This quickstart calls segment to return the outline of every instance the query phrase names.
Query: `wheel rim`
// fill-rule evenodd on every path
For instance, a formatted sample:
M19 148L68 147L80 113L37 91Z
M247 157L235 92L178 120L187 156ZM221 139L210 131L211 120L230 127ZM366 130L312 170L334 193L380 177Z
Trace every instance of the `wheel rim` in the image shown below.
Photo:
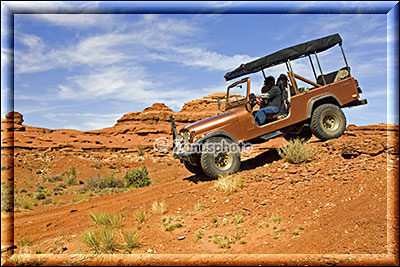
M233 158L230 153L219 153L215 158L215 166L220 170L226 170L230 168L232 164L233 160Z
M334 131L338 129L339 125L339 121L336 115L332 114L328 114L323 117L322 124L325 130L330 131Z

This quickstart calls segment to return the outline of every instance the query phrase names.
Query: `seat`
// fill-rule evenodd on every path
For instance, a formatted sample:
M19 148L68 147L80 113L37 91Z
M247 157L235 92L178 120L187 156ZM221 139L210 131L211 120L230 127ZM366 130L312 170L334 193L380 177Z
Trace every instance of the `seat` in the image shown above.
M346 68L348 67L344 67L337 71L336 71L326 74L324 74L324 77L327 85L328 84L347 78L350 74L348 69ZM317 83L321 85L324 85L324 83L321 75L320 74L317 78Z
M274 114L270 114L266 115L266 119L270 120L278 118L279 114L280 113L276 113Z

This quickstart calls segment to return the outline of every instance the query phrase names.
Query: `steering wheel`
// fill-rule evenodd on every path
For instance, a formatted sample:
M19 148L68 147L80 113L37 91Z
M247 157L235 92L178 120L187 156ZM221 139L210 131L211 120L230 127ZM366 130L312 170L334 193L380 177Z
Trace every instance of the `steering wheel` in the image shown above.
M254 94L257 104L259 104L261 106L263 102L261 98L259 96L255 95Z
M253 93L252 92L249 96L250 103L255 104L257 104L261 106L263 105L263 103L262 99Z

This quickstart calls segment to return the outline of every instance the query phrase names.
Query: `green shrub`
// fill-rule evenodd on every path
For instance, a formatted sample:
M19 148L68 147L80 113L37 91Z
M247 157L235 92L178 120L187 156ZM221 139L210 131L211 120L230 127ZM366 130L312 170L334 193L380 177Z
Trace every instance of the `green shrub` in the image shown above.
M99 237L100 241L102 244L102 252L111 253L117 251L120 246L117 242L115 233L112 228L106 227L102 227L104 228L100 229Z
M64 174L65 176L66 174L66 181L65 181L68 186L75 185L77 184L76 177L77 179L77 175L78 175L75 167L71 167L70 170L65 171Z
M89 216L96 225L103 225L109 227L115 227L119 228L121 225L121 218L120 214L114 215L110 214L106 212L98 212L100 213L95 212L91 213L89 213Z
M147 186L151 184L151 182L148 176L148 171L146 167L144 166L143 165L142 169L135 169L131 171L133 172L127 173L125 174L124 178L126 181L126 186L136 188L143 187Z
M43 178L43 182L52 182L63 181L63 179L61 175L57 174L50 177L47 177Z
M30 246L34 243L30 240L30 237L28 236L26 236L24 237L16 242L16 243L18 247Z
M46 199L42 201L42 205L46 205L54 203L53 202L53 200L51 199Z
M197 243L198 243L203 236L204 235L203 231L204 230L200 228L200 230L199 228L196 232L195 230L194 237L194 242Z
M244 222L244 217L241 215L237 215L233 217L232 222L232 223L239 224Z
M309 143L303 139L296 138L298 139L293 139L288 142L288 144L281 146L278 150L279 155L288 162L296 164L297 163L311 161L313 157L315 152L313 148L307 145Z
M14 206L17 207L21 207L25 209L32 209L33 206L38 206L38 201L36 199L32 198L28 198L16 197L14 200Z
M222 236L221 234L215 233L216 234L212 235L212 241L216 244L221 248L231 248L231 244L234 243L234 242L231 237L225 236L226 235ZM223 241L224 239L225 241L225 242Z
M170 215L162 218L162 223L166 231L172 231L176 228L184 227L183 226L182 216L178 216Z
M96 175L98 176L88 178L88 179L83 187L79 191L80 193L84 193L90 190L91 190L95 192L99 192L104 189L109 188L122 188L126 185L124 185L124 180L115 177L111 175L103 176Z
M45 197L47 196L43 193L36 193L35 195L35 199L40 200L47 198Z
M99 231L97 230L88 229L82 233L82 242L88 246L90 250L91 250L95 253L100 253L101 251L100 242Z
M1 184L1 211L3 212L7 212L12 211L13 207L13 195L10 186L9 186L3 182Z
M137 209L134 214L134 218L140 223L141 223L145 222L148 218L145 211L142 209Z
M195 210L198 211L203 211L205 209L205 205L203 204L197 203L195 206Z
M140 247L140 245L138 241L139 237L139 234L134 231L126 230L124 230L123 233L123 238L125 242L125 249L127 252L131 252L132 249Z
M139 144L138 149L138 156L144 156L145 153L144 152L143 146L142 148Z

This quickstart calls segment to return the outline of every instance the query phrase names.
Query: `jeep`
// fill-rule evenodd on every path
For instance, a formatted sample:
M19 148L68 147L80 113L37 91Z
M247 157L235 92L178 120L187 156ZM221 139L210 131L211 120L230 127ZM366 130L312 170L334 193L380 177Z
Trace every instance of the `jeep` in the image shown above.
M367 104L367 99L359 100L361 91L357 81L350 73L350 69L342 47L342 40L339 34L335 34L286 48L238 67L224 76L227 81L261 71L265 79L265 69L281 64L286 64L287 70L287 78L286 86L281 88L282 98L282 105L279 113L267 115L267 123L260 126L256 124L255 115L258 104L263 105L256 95L250 93L250 76L235 82L227 87L226 101L224 106L219 99L218 104L221 113L212 117L184 126L178 134L173 116L170 116L172 129L174 157L180 159L187 169L195 174L205 174L212 178L237 172L240 167L241 148L247 144L257 144L282 136L286 139L298 138L309 139L314 135L321 140L326 140L340 137L346 129L346 118L341 109ZM324 75L317 54L339 44L344 61L345 67ZM308 56L315 80L314 82L295 73L292 68L291 61ZM311 56L315 58L320 74L318 78ZM310 86L298 87L298 80Z

